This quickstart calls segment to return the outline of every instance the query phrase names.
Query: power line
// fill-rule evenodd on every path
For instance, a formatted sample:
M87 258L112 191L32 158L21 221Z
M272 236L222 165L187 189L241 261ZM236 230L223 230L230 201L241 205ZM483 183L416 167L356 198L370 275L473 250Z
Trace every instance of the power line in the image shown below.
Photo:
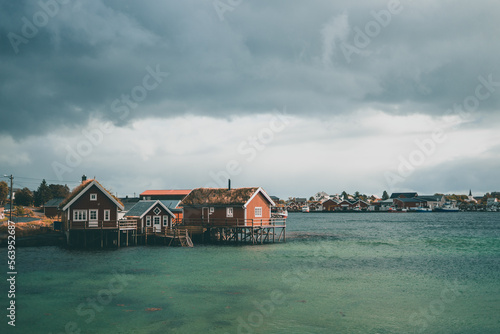
M71 180L73 181L65 180L57 180L45 179L35 178L19 176L16 176L16 178L26 179L35 180L41 182L44 180L48 182L68 183L80 183L80 181Z
M15 175L17 176L14 177L13 187L20 188L31 188L36 189L39 184L44 180L51 183L51 184L56 184L61 185L61 183L68 185L68 184L72 186L73 185L80 184L80 181L58 180L43 179L30 177L20 176Z

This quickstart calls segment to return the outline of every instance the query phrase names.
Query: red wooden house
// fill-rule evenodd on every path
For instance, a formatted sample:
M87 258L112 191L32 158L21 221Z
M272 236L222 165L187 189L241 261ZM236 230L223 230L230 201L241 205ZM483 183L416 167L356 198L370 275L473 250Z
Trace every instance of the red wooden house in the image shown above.
M95 180L86 180L76 188L73 191L60 205L62 213L63 227L65 231L81 229L118 229L118 211L124 209L123 204L100 184Z
M209 225L238 225L249 226L253 224L271 225L271 207L276 205L267 193L261 187L253 187L251 188L238 188L234 189L220 188L200 188L192 190L181 202L180 206L183 208L183 224L192 226Z

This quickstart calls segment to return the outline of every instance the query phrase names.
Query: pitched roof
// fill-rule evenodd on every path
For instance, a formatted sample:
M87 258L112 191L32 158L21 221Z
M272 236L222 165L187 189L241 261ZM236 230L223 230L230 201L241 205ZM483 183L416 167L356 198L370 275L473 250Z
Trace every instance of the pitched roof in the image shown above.
M141 200L134 205L125 215L125 217L139 217L141 218L148 212L157 204L158 204L164 208L172 217L175 217L171 211L161 202L163 201L155 200Z
M83 182L72 191L64 200L60 205L64 211L65 210L84 193L94 185L95 185L111 200L121 209L123 210L124 207L122 202L103 187L100 183L92 179L90 179Z
M183 195L185 196L189 194L191 190L147 190L140 194L140 196L150 196L169 195L173 195L178 196Z
M406 192L402 193L392 193L390 199L399 198L400 196L404 196L406 198L412 198L418 196L417 192Z
M238 188L234 189L220 188L198 188L191 191L189 195L184 198L181 202L180 206L219 205L225 206L230 205L244 206L260 192L265 196L272 206L276 205L263 189L258 187L250 187L248 188Z
M182 208L180 208L180 200L160 200L161 203L167 207L170 211L175 212L182 212Z
M394 201L397 201L395 200L405 203L410 203L421 202L425 202L427 201L419 198L394 198Z
M128 211L141 199L133 197L131 198L119 198L120 202L121 201L124 206L124 211Z
M325 200L321 203L323 204L327 202L332 202L336 204L339 204L340 202L339 200L335 200L335 199L330 198Z
M355 200L353 204L361 203L365 203L365 204L369 205L369 203L361 199L356 199L358 200Z
M65 198L57 197L47 201L44 205L44 207L57 207L65 200L63 199Z

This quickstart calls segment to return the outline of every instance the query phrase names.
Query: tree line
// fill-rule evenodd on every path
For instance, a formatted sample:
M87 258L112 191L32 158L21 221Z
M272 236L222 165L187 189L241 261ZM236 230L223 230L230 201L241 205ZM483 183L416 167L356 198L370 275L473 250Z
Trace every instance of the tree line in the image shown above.
M32 192L29 188L26 187L15 192L14 201L14 205L23 206L43 206L48 201L54 198L64 198L69 195L70 191L69 187L66 185L52 184L48 185L44 179L36 190ZM7 203L7 199L9 192L8 184L4 181L0 181L0 205L4 205Z

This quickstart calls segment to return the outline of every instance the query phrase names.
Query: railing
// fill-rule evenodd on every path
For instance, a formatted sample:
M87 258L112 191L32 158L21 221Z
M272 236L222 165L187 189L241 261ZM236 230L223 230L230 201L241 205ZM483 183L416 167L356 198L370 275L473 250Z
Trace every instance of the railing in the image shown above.
M95 221L69 221L69 228L72 229L118 229L116 228L123 229L137 229L137 221L133 220L118 220L120 221L114 220L107 221L101 220Z
M208 220L201 218L185 218L182 222L182 226L224 226L247 227L251 227L286 226L286 218L274 218L252 219L229 218L225 219L215 219L213 218Z
M146 234L152 234L177 237L175 236L188 236L188 230L175 227L176 228L165 228L162 230L158 231L153 228L155 227L146 227L145 230Z
M120 230L132 230L137 229L137 221L135 220L120 220L119 222L119 226Z
M69 223L70 229L110 229L117 228L118 226L118 221L116 220L105 221L103 220L97 220L95 221L70 221Z

